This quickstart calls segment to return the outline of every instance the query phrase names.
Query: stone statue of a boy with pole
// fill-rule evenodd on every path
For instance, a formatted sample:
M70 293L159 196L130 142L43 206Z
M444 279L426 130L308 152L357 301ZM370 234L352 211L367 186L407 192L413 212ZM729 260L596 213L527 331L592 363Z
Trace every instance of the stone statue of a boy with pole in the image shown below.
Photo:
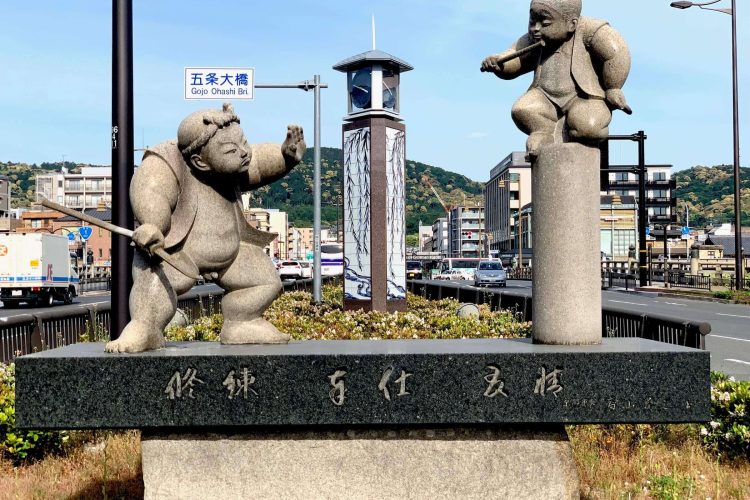
M284 343L290 339L261 317L262 313L281 292L281 283L275 268L263 249L276 235L252 228L244 219L240 203L240 194L268 184L284 176L301 161L306 148L301 127L293 125L288 126L286 139L281 146L271 144L249 145L230 104L224 104L223 108L194 112L181 122L176 141L169 141L148 149L131 182L130 196L134 214L140 224L131 236L138 249L133 264L134 283L130 296L131 319L119 338L105 345L108 352L139 352L159 348L164 344L163 330L175 314L178 296L193 287L198 276L205 276L226 290L222 305L224 322L220 337L223 344ZM165 250L181 270L156 256Z
M512 47L503 53L488 56L481 64L481 70L494 73L498 78L509 80L530 72L535 73L529 91L517 100L512 109L512 117L518 128L528 135L527 150L532 159L545 144L573 141L587 143L599 142L607 137L612 110L619 109L630 115L631 111L621 90L629 73L631 62L629 50L621 35L606 22L581 16L582 0L531 0L528 32L516 41Z
M531 0L528 31L505 52L487 57L481 62L481 70L493 73L501 79L512 79L527 73L534 73L530 89L512 106L512 117L519 129L528 135L526 147L531 166L533 202L533 261L534 319L532 332L533 342L551 344L595 344L601 342L602 331L600 279L600 230L599 226L600 188L600 155L597 144L607 138L613 109L631 113L622 90L630 69L631 61L628 48L621 35L606 22L581 16L582 0Z

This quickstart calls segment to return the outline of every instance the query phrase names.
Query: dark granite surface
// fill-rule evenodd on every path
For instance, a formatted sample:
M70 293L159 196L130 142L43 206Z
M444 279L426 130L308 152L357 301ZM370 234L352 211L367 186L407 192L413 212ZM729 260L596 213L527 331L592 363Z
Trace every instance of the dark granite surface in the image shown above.
M598 346L537 346L526 340L307 341L287 345L223 346L216 343L175 343L162 350L135 355L103 353L103 344L78 344L17 358L16 419L22 428L194 428L292 425L309 426L424 424L661 422L708 421L710 403L709 352L640 339L606 339Z

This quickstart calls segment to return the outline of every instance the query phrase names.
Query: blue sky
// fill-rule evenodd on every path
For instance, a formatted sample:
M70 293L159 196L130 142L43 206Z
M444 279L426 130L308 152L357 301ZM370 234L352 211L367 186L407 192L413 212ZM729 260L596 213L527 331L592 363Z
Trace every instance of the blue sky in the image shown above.
M341 147L341 120L346 111L345 76L330 69L338 61L371 48L370 17L376 15L378 48L404 59L416 68L402 77L402 114L407 125L407 157L464 174L475 180L487 180L491 168L510 151L523 149L525 139L510 120L510 107L531 83L529 74L509 83L477 71L484 56L504 49L526 30L529 0L409 0L241 2L200 2L188 0L134 0L135 147L174 138L180 119L196 109L220 105L220 101L184 101L183 96L183 67L188 66L255 67L257 83L293 83L320 75L329 86L322 94L322 146ZM101 164L110 164L111 79L111 2L103 0L30 1L3 0L0 48L0 161L36 162L65 160ZM616 113L610 133L627 134L643 129L648 135L646 150L648 163L671 163L678 169L732 162L731 16L694 9L680 11L669 7L669 0L584 0L584 15L606 19L629 41L634 65L624 90L635 115ZM234 103L250 142L281 142L287 123L301 123L312 147L313 95L297 90L257 89L255 101ZM750 149L750 85L750 35L750 3L738 2L741 144ZM633 142L612 144L612 162L635 162L637 152Z

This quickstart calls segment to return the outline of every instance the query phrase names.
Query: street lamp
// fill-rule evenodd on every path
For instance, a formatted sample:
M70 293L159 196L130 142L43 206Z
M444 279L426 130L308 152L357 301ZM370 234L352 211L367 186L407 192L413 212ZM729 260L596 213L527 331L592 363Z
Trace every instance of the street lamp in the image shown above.
M736 2L736 0L731 0L731 8L713 8L708 6L717 3L721 0L714 0L709 2L697 3L689 1L680 1L672 2L669 6L679 9L686 9L694 6L706 10L710 10L728 14L732 17L732 63L733 97L733 124L734 160L733 164L734 170L734 201L735 223L735 285L738 290L743 289L743 264L741 256L742 239L741 225L740 174L739 131L737 50Z

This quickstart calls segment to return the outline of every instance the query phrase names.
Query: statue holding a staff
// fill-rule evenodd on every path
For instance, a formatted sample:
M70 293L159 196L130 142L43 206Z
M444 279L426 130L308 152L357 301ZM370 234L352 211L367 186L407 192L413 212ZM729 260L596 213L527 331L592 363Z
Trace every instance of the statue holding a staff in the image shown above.
M534 77L528 92L519 98L512 108L512 117L518 128L528 135L527 151L532 158L537 156L539 149L547 144L561 142L597 143L607 137L612 110L619 109L630 115L631 111L622 91L630 69L631 62L629 50L621 35L606 22L581 16L582 0L531 0L528 33L519 38L511 48L502 53L488 56L481 64L481 70L508 80L533 71Z

